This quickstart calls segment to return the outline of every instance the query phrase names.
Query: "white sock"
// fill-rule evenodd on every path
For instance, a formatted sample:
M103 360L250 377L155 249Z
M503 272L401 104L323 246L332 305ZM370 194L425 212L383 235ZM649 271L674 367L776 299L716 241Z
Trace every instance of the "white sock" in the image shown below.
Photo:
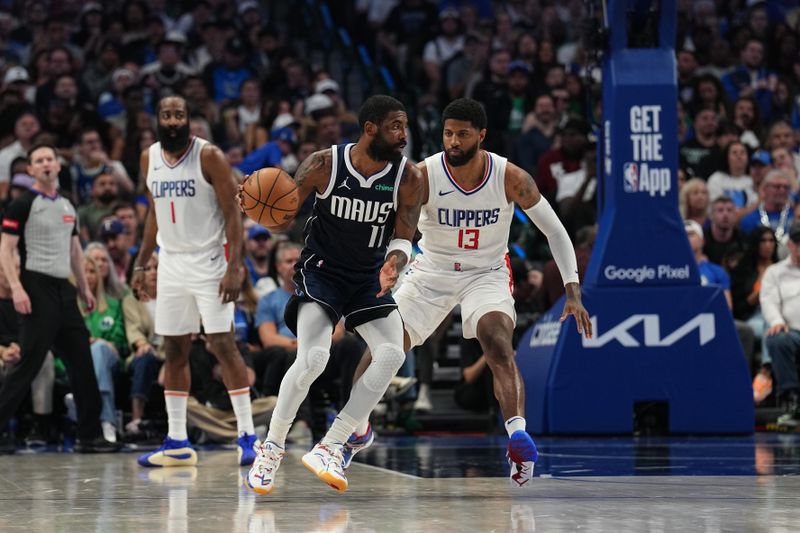
M292 424L293 420L286 420L279 417L273 412L270 422L267 436L267 440L277 445L282 448L285 448L285 443L286 437Z
M240 435L244 434L251 435L255 434L255 430L253 421L249 387L229 391L228 392L237 421L237 433Z
M357 420L351 417L344 412L340 412L336 417L333 423L325 436L323 437L322 442L326 444L344 444L348 439L355 429L358 423Z
M524 418L520 416L515 416L505 421L505 427L510 438L513 433L520 430L525 431L526 429L526 422Z
M423 397L427 398L429 397L430 385L426 383L419 384L418 397Z
M186 419L188 392L165 390L165 397L166 409L168 417L168 437L174 440L184 440L188 439L186 424Z
M369 428L369 419L365 419L365 420L358 425L357 425L355 429L355 433L359 436L362 436L366 434Z

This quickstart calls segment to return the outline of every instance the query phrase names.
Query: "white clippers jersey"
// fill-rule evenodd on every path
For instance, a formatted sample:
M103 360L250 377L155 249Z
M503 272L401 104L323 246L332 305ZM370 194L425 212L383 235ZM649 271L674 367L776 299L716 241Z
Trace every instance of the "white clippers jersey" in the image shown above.
M462 189L450 175L443 151L425 159L429 188L427 203L423 206L418 225L422 238L419 243L422 253L418 266L424 269L426 265L436 269L460 271L490 269L505 260L510 227L513 214L513 204L507 200L505 189L505 172L507 159L489 152L481 151L486 160L484 179L478 186L470 191Z
M186 252L195 252L223 245L225 241L224 218L213 186L204 178L201 167L201 151L208 141L192 136L189 149L175 165L168 165L162 155L160 143L156 142L149 148L149 163L147 173L147 185L153 197L158 227L157 242L159 246L169 252L177 253Z

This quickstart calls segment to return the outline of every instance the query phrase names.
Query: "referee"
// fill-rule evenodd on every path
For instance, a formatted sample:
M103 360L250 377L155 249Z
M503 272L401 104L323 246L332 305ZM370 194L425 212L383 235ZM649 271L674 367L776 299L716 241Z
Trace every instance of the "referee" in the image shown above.
M99 420L101 400L90 354L89 335L78 307L75 289L68 279L71 270L77 280L81 297L91 309L96 303L82 272L82 251L78 237L76 211L70 202L58 194L57 186L60 167L54 147L40 144L28 151L28 173L35 178L35 184L9 205L2 220L2 239L0 243L0 263L11 288L14 307L22 317L20 331L21 359L7 377L0 389L0 427L4 427L25 397L51 346L64 359L76 404L78 419L78 436L75 451L87 453L116 451L121 447L102 438ZM21 272L17 273L14 253L16 247L19 251Z

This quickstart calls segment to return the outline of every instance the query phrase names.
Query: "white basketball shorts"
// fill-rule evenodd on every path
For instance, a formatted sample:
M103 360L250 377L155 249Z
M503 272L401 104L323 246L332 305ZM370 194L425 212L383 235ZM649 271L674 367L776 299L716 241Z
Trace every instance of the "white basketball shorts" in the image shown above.
M510 265L505 261L488 270L462 272L450 270L432 269L416 260L407 270L398 289L393 295L411 342L411 347L420 345L430 336L456 305L460 304L461 310L463 337L468 338L476 338L478 321L488 312L497 311L507 314L515 323L516 315L512 294L513 286Z
M197 252L183 253L169 253L162 249L159 254L155 324L155 332L160 335L174 336L200 332L201 319L206 333L221 333L231 331L234 317L234 303L223 304L219 292L219 284L226 271L227 263L224 247L221 246Z

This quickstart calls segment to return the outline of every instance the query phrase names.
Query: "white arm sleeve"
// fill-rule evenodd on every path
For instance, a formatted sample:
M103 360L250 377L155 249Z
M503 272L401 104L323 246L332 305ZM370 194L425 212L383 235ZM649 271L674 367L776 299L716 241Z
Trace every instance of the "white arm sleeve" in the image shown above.
M542 196L537 204L524 211L527 215L538 228L546 236L556 264L561 275L564 285L573 282L578 284L579 281L576 256L569 235L547 200Z
M405 254L407 263L410 262L412 254L412 244L409 240L403 239L394 239L389 242L386 252L385 257L388 257L389 254L394 251L399 251Z

